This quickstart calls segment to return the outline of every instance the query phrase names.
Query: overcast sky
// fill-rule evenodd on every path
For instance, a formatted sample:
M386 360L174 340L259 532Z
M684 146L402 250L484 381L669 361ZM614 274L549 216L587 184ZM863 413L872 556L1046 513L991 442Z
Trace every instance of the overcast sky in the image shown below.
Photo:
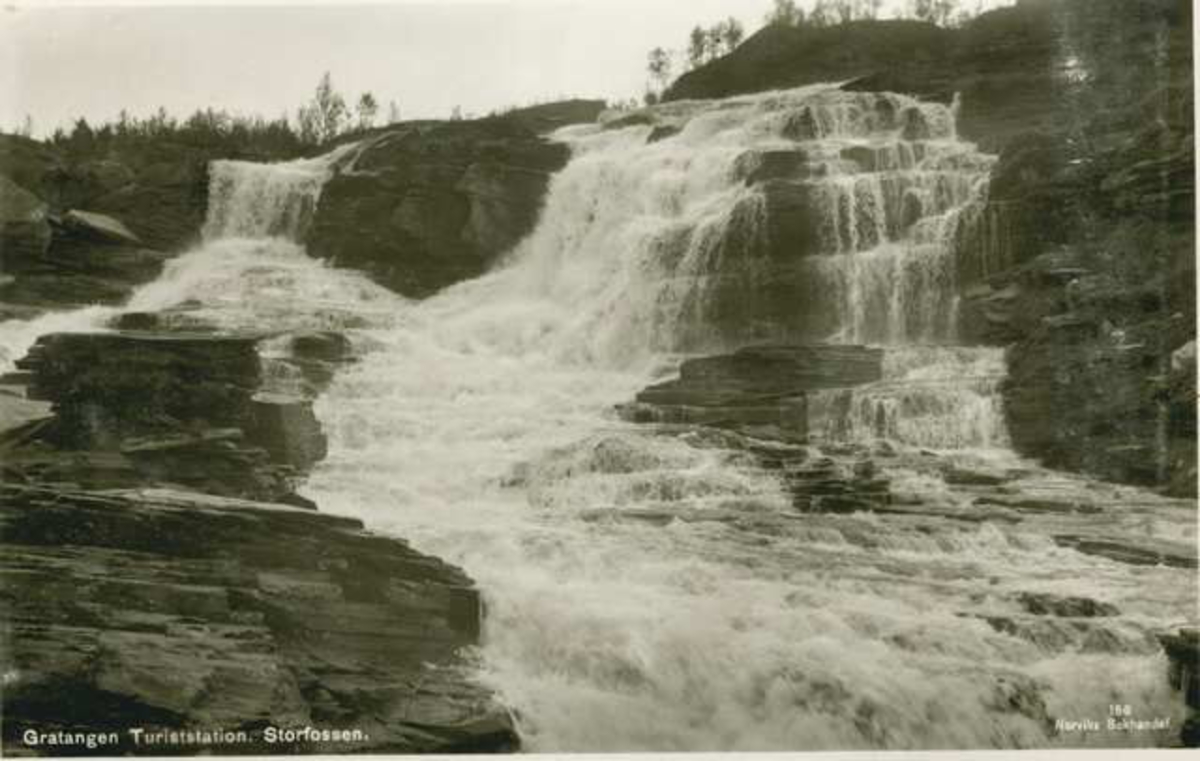
M275 117L305 101L323 72L331 71L336 88L352 97L370 90L381 104L396 100L404 118L445 117L456 104L469 114L563 96L626 98L639 95L645 86L645 53L656 45L681 49L693 24L707 25L731 15L742 21L749 33L758 28L773 0L402 0L385 3L284 3L262 0L254 7L235 4L118 1L121 5L83 0L64 5L12 0L0 8L0 129L11 129L31 114L38 135L82 115L94 122L113 118L123 108L136 115L147 115L161 105L178 116L209 106Z

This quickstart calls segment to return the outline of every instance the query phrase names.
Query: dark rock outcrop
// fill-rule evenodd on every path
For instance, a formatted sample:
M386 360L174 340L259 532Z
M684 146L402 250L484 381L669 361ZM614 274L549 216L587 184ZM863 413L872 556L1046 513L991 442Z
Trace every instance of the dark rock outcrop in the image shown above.
M1186 628L1170 634L1160 635L1159 640L1169 660L1168 680L1173 689L1180 693L1190 713L1181 730L1181 740L1184 747L1200 748L1200 630L1193 628Z
M0 173L38 197L57 215L72 209L83 209L117 218L149 247L165 250L178 249L194 238L203 221L206 207L208 162L217 158L229 158L218 151L164 139L117 145L103 155L52 146L18 136L0 135Z
M498 117L480 120L405 124L370 139L356 160L331 179L325 187L307 241L309 253L341 266L363 270L378 282L406 296L423 297L453 283L480 275L503 253L533 229L551 174L567 163L569 148L538 136L517 119Z
M1120 612L1115 606L1084 597L1065 597L1048 593L1023 592L1018 597L1019 605L1032 615L1077 618L1108 617L1118 615Z
M636 422L678 423L730 428L788 440L804 440L809 428L807 394L819 390L854 386L879 380L882 375L882 350L851 346L814 345L749 347L731 354L690 359L682 363L678 378L646 388L637 395L635 402L620 408L621 416Z
M208 164L214 159L277 160L297 157L242 150L232 143L217 145L179 135L113 138L81 144L72 141L50 144L12 135L0 136L0 317L30 317L49 309L65 309L96 303L113 304L126 300L133 288L155 278L161 270L161 262L197 241L207 210Z
M171 193L161 187L137 185L138 177L123 163L115 158L73 165L71 158L39 142L0 134L0 294L0 317L27 317L48 309L61 309L96 303L120 303L136 286L154 279L172 250L197 233L205 204L202 186L199 190L198 215L167 221L160 235L143 224L143 219L172 204ZM140 187L145 192L139 203L128 208L116 208L101 199L113 191Z
M29 398L52 402L53 420L38 423L33 435L5 453L5 467L13 479L36 483L68 482L87 488L127 488L152 484L186 488L217 495L303 504L292 492L295 479L324 456L325 438L311 410L311 399L264 391L257 346L260 336L117 332L93 334L55 334L42 338L18 365L29 374Z
M1005 406L1016 449L1052 465L1120 481L1164 487L1176 496L1196 496L1195 362L1172 363L1173 355L1195 338L1194 129L1192 114L1190 5L1170 2L1086 3L1065 1L1043 4L1054 11L1049 23L1063 47L1079 51L1055 85L1062 99L1047 111L1058 121L1009 144L993 173L988 205L973 233L960 244L967 301L963 330L976 340L1011 344Z
M607 106L606 101L597 99L577 99L579 98L540 104L516 109L502 113L503 118L517 121L527 129L539 135L547 134L562 127L578 124L595 122Z
M17 263L41 257L49 246L51 235L47 206L39 198L8 178L0 174L0 272L8 273Z
M402 541L369 535L357 521L287 507L163 490L74 491L0 484L0 536L5 626L4 754L88 755L197 753L426 752L512 750L517 743L509 717L465 677L461 649L477 641L481 604L471 583L459 570L409 549ZM24 732L116 732L117 744L90 750L84 745L27 744ZM147 736L160 731L220 731L235 737L233 742L137 744L128 729L141 728ZM267 728L298 730L309 727L353 733L347 742L271 742Z
M0 536L4 634L3 750L8 755L501 751L519 745L510 717L475 680L463 648L477 644L482 613L477 591L461 571L412 550L401 540L370 535L357 520L330 516L292 491L299 476L324 456L325 439L310 405L338 365L352 359L346 338L326 332L273 336L170 331L178 316L141 314L131 320L156 331L46 335L5 381L27 387L30 398L49 400L49 411L7 393L0 400ZM27 731L53 738L60 733L113 733L113 743L95 746L28 742ZM151 734L220 732L221 736L139 744L130 728ZM295 734L272 740L272 731L306 732L308 727L342 736L332 743ZM288 394L272 387L275 375L298 382ZM266 362L293 364L289 372L266 372ZM270 357L258 347L269 339Z

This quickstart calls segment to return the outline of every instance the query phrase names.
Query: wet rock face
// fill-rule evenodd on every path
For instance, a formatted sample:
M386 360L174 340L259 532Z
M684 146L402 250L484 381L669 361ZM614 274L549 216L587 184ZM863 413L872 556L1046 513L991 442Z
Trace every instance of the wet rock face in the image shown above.
M1190 11L1183 3L1142 1L1135 3L1048 3L1058 51L1077 50L1053 85L1064 97L1046 111L1058 120L1013 140L1004 150L992 176L988 206L960 244L960 270L964 275L963 333L973 340L1011 345L1005 403L1015 448L1054 466L1091 473L1108 479L1164 487L1177 496L1196 496L1194 362L1172 363L1172 357L1195 337L1194 183Z
M403 542L367 535L357 521L286 507L160 490L89 492L32 488L0 485L4 584L1 588L8 626L3 740L6 752L31 749L22 742L23 731L119 732L119 753L162 754L162 748L133 745L128 727L156 730L214 728L247 733L245 744L208 746L218 752L440 752L514 749L517 741L508 717L463 678L459 649L477 641L481 604L470 582L457 569L411 550ZM352 743L267 743L262 732L266 727L298 728L308 726L361 732ZM86 748L43 748L46 753L87 754ZM112 756L113 747L91 751Z
M499 256L533 229L551 174L566 164L569 149L539 136L515 119L498 118L467 122L415 123L375 137L355 161L326 183L307 241L309 253L339 265L363 270L381 283L406 296L423 297L447 285L479 275Z

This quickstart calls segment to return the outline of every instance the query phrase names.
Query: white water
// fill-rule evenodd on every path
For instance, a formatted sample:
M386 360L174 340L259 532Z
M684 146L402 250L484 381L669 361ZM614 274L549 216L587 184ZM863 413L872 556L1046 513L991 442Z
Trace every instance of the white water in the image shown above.
M757 223L763 206L735 169L746 149L793 145L780 129L807 108L846 135L806 142L810 148L882 140L853 96L814 88L707 104L672 105L663 111L684 128L676 137L647 146L647 127L607 132L588 126L559 133L576 151L572 163L554 180L539 227L510 257L506 268L411 307L384 329L363 332L373 350L338 379L317 405L332 445L305 492L327 509L355 514L465 568L481 584L487 604L481 675L518 712L526 746L535 750L667 750L988 747L1146 743L1146 738L1055 737L1043 716L1101 716L1112 701L1178 716L1149 632L1179 618L1193 589L1178 570L1126 567L1055 546L1052 530L1129 531L1149 519L1158 538L1189 529L1189 513L1149 497L1033 470L1018 482L1020 492L1101 506L1096 514L1014 524L897 516L796 515L777 478L718 435L660 436L615 420L609 410L647 382L685 331L703 336L710 275L722 267L723 235L736 225ZM873 249L862 237L813 259L842 325L836 340L950 341L954 260L947 241L988 161L949 133L950 109L920 106L940 127L922 155L970 157L969 181L957 175L943 201L907 228L882 215ZM891 437L921 446L969 450L943 456L956 464L1031 468L1007 453L996 392L1004 361L996 351L896 345L884 382L860 391L845 439ZM1131 611L1128 617L1075 630L1068 623L1033 621L1028 639L1000 633L984 622L987 616L1022 616L1014 597L1020 590L1085 594ZM952 515L974 511L977 492L949 485L918 455L892 468L898 491ZM926 167L912 177L864 178L861 184L938 188L937 169ZM902 144L884 165L909 172L916 152ZM835 285L867 271L850 309ZM885 424L867 433L854 425L881 411ZM830 197L845 184L832 169Z
M333 165L355 148L352 143L320 158L276 164L259 164L237 161L216 161L210 167L208 214L202 233L203 242L191 251L169 262L160 278L136 290L123 307L89 306L63 312L52 312L31 319L0 322L0 372L10 370L41 335L58 332L81 332L106 329L110 320L125 312L154 311L194 301L206 318L223 327L260 328L252 314L270 310L276 296L285 303L281 308L294 313L296 293L305 293L315 299L309 320L321 326L320 302L328 300L322 289L336 288L319 264L305 257L299 243ZM305 280L306 287L298 287L291 280Z
M662 371L683 332L705 336L710 281L730 249L721 242L733 225L761 225L762 199L740 180L736 162L748 149L806 147L827 159L825 247L809 264L838 319L837 340L947 344L951 340L953 260L945 242L987 160L954 138L952 111L890 95L883 100L811 88L711 103L672 104L660 114L684 126L679 136L646 146L647 128L566 130L576 157L553 181L541 223L500 270L419 303L405 302L355 275L310 261L296 243L269 236L304 224L286 197L312 208L325 163L260 168L232 163L216 167L207 242L133 297L131 309L195 302L192 311L227 328L335 327L346 330L362 355L317 403L331 448L305 489L324 509L358 516L464 568L480 583L487 606L480 675L518 712L526 746L535 750L667 750L994 747L1153 742L1144 736L1055 738L1034 708L1040 700L1051 717L1103 717L1110 703L1130 703L1151 714L1179 716L1150 632L1184 619L1195 581L1170 568L1125 566L1054 545L1051 532L1109 532L1163 542L1177 531L1196 542L1187 511L1144 494L1031 469L1017 484L1021 494L1083 502L1099 511L1085 516L1035 516L1020 524L912 516L796 514L778 478L717 432L667 436L619 422L609 412ZM993 390L1003 362L997 353L903 344L888 356L888 379L853 395L837 436L866 442L881 434L920 446L964 450L932 459L914 453L891 466L897 488L950 515L977 511L974 492L949 486L940 478L940 460L968 463L1005 442ZM1013 596L1020 590L1083 594L1118 605L1126 615L1079 629L1053 619L1028 622L1037 635L1024 639L995 631L982 616L1022 617ZM849 165L839 157L844 146L879 147L878 178ZM910 115L916 109L930 129L928 140L899 140ZM903 225L905 186L931 202ZM1030 467L1009 457L1003 467Z

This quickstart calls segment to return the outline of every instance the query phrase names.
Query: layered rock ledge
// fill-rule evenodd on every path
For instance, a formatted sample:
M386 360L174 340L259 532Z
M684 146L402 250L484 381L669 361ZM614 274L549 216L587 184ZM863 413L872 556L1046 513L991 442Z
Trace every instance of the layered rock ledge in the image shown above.
M119 746L91 750L97 754L151 753L440 752L512 749L517 742L506 714L464 676L461 650L477 641L481 610L477 593L463 573L394 539L370 535L358 521L290 507L163 489L80 491L0 484L4 603L9 613L5 647L4 754L87 754L87 746L28 744L25 732L118 732ZM192 747L136 745L128 729L244 732L245 742ZM360 732L361 739L343 743L270 743L263 733L269 727L299 729L307 726Z

